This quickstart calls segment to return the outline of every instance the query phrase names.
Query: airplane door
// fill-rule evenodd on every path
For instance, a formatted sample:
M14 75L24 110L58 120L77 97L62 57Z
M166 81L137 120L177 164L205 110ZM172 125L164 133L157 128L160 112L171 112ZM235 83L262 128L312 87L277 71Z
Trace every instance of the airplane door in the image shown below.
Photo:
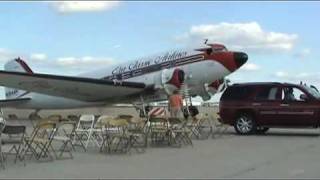
M317 121L316 116L316 107L312 102L308 102L304 99L301 99L302 96L308 97L308 95L301 89L297 87L294 87L286 86L282 88L281 97L281 103L278 112L279 121L281 125L290 126L311 126L316 125Z
M260 88L255 96L255 100L252 105L256 110L258 119L258 125L262 125L260 126L266 125L271 126L277 124L276 113L277 115L277 107L279 107L280 103L280 95L281 90L279 87L275 86L264 86Z

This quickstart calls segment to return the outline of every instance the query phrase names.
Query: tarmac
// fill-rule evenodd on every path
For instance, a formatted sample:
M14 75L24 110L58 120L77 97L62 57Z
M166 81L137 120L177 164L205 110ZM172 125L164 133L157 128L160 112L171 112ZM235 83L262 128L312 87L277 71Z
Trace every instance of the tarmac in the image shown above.
M202 140L193 140L193 146L184 146L180 148L174 147L148 147L144 153L118 154L101 153L97 147L90 147L88 151L84 152L80 149L73 153L74 159L55 160L51 162L38 162L35 160L26 160L26 166L21 162L13 163L13 159L7 158L6 170L0 169L0 178L70 178L83 178L87 179L110 178L189 178L286 178L320 178L320 173L319 169L320 161L320 138L318 129L272 129L264 135L260 135L242 136L236 135L232 127L230 127L227 132L219 136Z
M84 152L81 148L77 148L73 153L74 159L55 160L50 162L40 162L33 159L26 159L26 166L21 162L14 163L12 157L8 157L6 163L6 169L0 169L0 179L17 178L28 178L32 179L37 178L82 178L86 179L111 178L135 178L139 179L144 178L216 178L291 178L320 178L320 173L319 169L320 161L320 129L271 129L264 135L238 136L231 126L227 132L219 136L202 140L193 139L193 146L184 146L180 148L164 146L158 147L148 147L144 153L137 153L133 150L131 154L116 154L100 153L98 147L89 147L88 151ZM70 114L82 114L87 113L116 115L125 113L137 116L137 112L131 107L117 107L115 108L90 108L70 110L40 111L40 116L45 117L51 114L60 114L66 117ZM20 120L7 119L7 123L14 124L26 124L30 133L31 122L27 120L21 120L27 118L31 111L23 110L7 109L4 115L15 114ZM199 109L201 113L211 113L218 110L212 107L203 107Z

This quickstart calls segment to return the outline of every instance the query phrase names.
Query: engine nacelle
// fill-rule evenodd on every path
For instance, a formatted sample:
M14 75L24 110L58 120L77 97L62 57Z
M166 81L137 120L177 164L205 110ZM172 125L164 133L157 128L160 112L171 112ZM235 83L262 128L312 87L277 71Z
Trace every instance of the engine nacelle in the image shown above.
M165 69L161 71L161 84L167 94L170 95L172 94L174 90L179 89L180 89L182 85L184 82L185 78L185 74L183 70L177 68L175 69Z
M221 92L225 90L227 86L228 80L222 79L220 79L215 81L210 84L204 84L204 85L199 95L201 96L204 101L210 100L213 95L217 93Z
M225 79L220 79L218 80L217 80L208 85L208 92L212 94L218 93L224 91L226 89L227 85L227 80Z

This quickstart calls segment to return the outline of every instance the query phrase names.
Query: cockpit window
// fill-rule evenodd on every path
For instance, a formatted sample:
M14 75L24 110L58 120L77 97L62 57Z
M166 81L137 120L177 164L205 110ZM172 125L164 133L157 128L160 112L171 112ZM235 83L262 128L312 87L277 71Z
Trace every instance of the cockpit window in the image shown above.
M218 44L209 44L207 45L212 47L207 47L203 48L195 49L196 51L200 51L204 52L209 55L216 52L224 52L228 51L226 47L224 45Z
M208 48L206 51L207 54L209 55L214 51L210 48Z
M212 50L215 52L223 52L227 51L227 48L223 45L217 44L213 44L212 46Z

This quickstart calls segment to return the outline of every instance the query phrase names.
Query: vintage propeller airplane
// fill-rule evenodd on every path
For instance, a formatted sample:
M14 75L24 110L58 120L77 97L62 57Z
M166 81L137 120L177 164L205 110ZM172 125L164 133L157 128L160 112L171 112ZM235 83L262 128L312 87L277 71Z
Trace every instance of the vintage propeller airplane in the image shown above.
M5 64L4 69L0 71L0 85L5 87L6 99L0 101L0 107L13 107L19 109L33 109L37 110L46 109L63 109L95 106L106 106L118 103L131 103L139 101L150 102L165 100L175 89L179 89L188 86L190 96L200 96L204 100L208 100L215 93L222 90L225 85L224 77L235 71L247 62L248 58L247 54L243 52L236 52L227 50L225 46L220 44L205 44L205 47L189 50L176 50L170 51L153 56L142 58L116 66L106 68L76 76L68 76L34 73L31 69L22 59L18 58L10 61Z

